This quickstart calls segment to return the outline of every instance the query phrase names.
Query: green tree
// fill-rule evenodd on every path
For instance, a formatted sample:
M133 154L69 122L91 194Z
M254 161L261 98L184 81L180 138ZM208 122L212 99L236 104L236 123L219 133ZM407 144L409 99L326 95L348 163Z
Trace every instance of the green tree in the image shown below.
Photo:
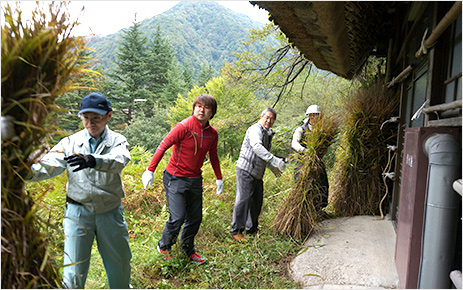
M132 26L124 32L116 53L116 62L117 67L108 74L111 79L108 81L112 84L107 88L108 91L106 97L113 101L112 104L114 108L119 109L114 113L123 115L125 123L129 126L138 106L136 101L149 99L151 94L147 88L148 78L149 74L147 56L147 39L142 34L140 30L140 24L135 21Z
M62 94L57 97L56 103L60 109L51 113L52 117L57 121L57 125L61 132L56 141L64 135L69 135L82 128L82 124L80 118L77 117L79 110L81 99L86 95L96 90L103 90L102 84L104 79L102 73L101 74L102 68L97 66L93 72L94 77L90 78L81 79L81 86L79 89ZM95 60L92 56L92 52L88 50L82 50L78 52L80 65L90 66L94 66Z
M248 126L253 122L260 112L255 106L261 103L250 90L246 88L230 86L223 77L218 77L210 80L206 85L208 92L212 95L216 97L218 104L217 114L212 121L213 126L219 131L219 139L218 148L220 156L230 156L234 159L237 159L244 136Z
M230 69L226 68L225 72L228 78L232 78L238 82L244 83L258 93L258 96L269 100L269 106L277 109L277 105L282 101L293 96L293 94L302 94L305 87L306 80L314 68L311 62L303 58L297 50L291 47L284 36L274 24L269 24L260 30L252 30L247 42L243 43L247 47L252 47L255 43L264 42L266 45L263 51L258 53L251 49L247 49L237 55L240 59L234 63ZM275 39L278 41L276 45L271 39Z
M167 38L163 37L161 29L159 25L158 25L151 44L149 46L149 50L148 59L149 57L150 81L149 86L151 91L157 96L160 96L164 88L168 81L168 73L171 68L175 54L171 44L170 43Z
M187 94L186 86L181 73L179 69L178 62L174 59L170 68L167 75L167 82L163 88L160 99L159 104L163 107L167 107L174 102L178 94L185 95Z
M203 87L199 87L195 86L188 94L185 98L181 95L178 95L176 101L175 99L174 105L170 107L170 111L168 115L169 123L172 126L186 118L192 115L192 105L194 100L197 95L207 93L206 89Z
M201 66L201 70L198 77L197 84L200 87L205 85L213 76L213 67L210 65L202 64Z
M184 81L186 90L189 91L193 88L194 84L193 75L193 73L188 63L187 62L184 66L182 73L183 81Z
M269 24L261 30L253 30L245 46L260 42L266 42L266 47L260 54L250 49L238 54L239 60L233 63L226 64L222 69L222 76L225 80L225 86L231 88L232 91L241 92L236 97L249 94L258 96L249 105L250 111L231 109L232 112L242 112L241 121L249 125L257 120L260 112L266 107L272 107L276 109L278 116L273 128L276 134L272 142L272 151L280 156L288 156L292 151L289 144L295 129L302 124L306 108L312 104L320 105L325 113L339 111L347 93L356 87L350 82L324 71L319 70L309 62L303 59L298 52L290 46L275 26ZM277 39L277 43L268 40Z
M171 126L192 115L192 104L194 99L197 95L207 93L211 95L216 99L218 106L216 114L210 122L212 126L218 130L219 134L219 141L218 148L220 157L229 155L237 159L246 128L252 123L258 120L258 116L265 105L256 97L249 88L229 85L223 77L217 77L212 79L203 86L196 86L190 91L186 97L178 95L174 105L170 109L169 120Z
M146 117L144 113L142 112L138 114L134 117L132 123L121 132L127 139L131 148L137 146L142 147L154 153L159 144L171 128L166 117L169 109L163 108L155 104L151 109L151 117Z

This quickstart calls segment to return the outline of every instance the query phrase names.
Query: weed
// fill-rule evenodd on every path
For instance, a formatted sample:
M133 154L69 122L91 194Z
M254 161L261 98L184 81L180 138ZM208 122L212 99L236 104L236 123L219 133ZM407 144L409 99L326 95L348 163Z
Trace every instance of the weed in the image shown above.
M268 171L264 177L265 189L264 204L260 221L262 232L257 235L249 235L249 243L239 244L233 241L229 233L235 197L235 165L231 158L221 158L221 167L224 178L224 192L220 195L216 194L215 177L212 168L207 161L203 167L203 220L194 244L198 253L207 260L202 266L191 262L187 256L182 253L178 243L172 247L173 258L164 262L163 256L157 252L156 247L168 216L168 210L165 204L165 194L162 184L162 169L166 165L168 156L164 157L155 173L155 181L151 187L144 189L141 183L141 176L151 159L151 153L144 153L143 148L133 148L132 159L123 171L123 179L126 196L123 200L126 220L128 224L130 237L132 276L131 283L134 288L199 288L203 289L214 288L296 288L300 286L289 277L287 264L300 248L287 237L275 233L270 227L271 221L292 183L292 171L287 169L278 180ZM54 222L55 229L53 236L53 252L62 265L63 247L63 238L61 230L62 215L64 210L66 174L38 183L28 183L28 190L33 191L36 196L45 196L38 200L41 217ZM86 285L89 288L108 288L107 281L102 261L95 244L92 253L92 259Z

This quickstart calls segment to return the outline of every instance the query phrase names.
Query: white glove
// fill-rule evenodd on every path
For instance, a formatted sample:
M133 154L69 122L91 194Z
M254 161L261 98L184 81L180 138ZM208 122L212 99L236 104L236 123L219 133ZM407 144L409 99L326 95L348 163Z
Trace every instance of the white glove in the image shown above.
M143 173L142 178L142 182L145 189L150 185L152 185L154 177L154 172L152 172L148 170L147 170Z
M275 177L279 178L282 174L282 172L278 169L280 168L274 167L273 166L271 170L272 172L275 176Z
M218 180L216 180L217 188L217 192L216 190L217 195L220 195L222 193L223 189L223 180L216 179Z
M13 122L16 119L12 116L7 115L5 116L1 116L1 139L4 140L9 140L16 136L15 130Z
M278 168L280 172L283 172L285 169L286 168L286 164L284 163L283 159L278 158L274 158L276 159L275 166L276 167Z

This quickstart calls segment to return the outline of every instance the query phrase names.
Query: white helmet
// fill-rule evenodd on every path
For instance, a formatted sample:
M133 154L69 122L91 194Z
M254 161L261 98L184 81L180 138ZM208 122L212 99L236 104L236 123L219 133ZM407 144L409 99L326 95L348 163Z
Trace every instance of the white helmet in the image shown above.
M310 114L320 114L321 112L321 110L319 106L317 105L311 105L307 108L306 112L306 116L308 116Z

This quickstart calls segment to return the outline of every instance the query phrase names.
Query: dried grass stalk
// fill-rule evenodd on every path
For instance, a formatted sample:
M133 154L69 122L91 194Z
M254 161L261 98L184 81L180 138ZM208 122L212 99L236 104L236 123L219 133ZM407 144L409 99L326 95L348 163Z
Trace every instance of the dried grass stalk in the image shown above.
M398 97L385 88L382 81L360 89L355 95L348 99L345 109L342 133L340 139L340 144L337 148L336 157L336 162L333 169L331 198L330 203L333 207L334 214L338 216L371 215L376 215L380 213L379 206L385 189L382 179L382 172L387 163L388 150L386 145L390 142L394 144L397 131L397 124L385 126L381 131L381 124L395 115L398 105Z
M2 77L1 82L2 116L13 116L16 136L7 140L2 140L2 160L1 165L2 183L1 234L2 238L1 257L1 288L58 288L61 284L58 269L48 250L47 234L42 232L40 221L36 215L33 196L24 189L25 178L30 172L30 168L39 154L31 154L44 149L44 140L53 131L52 120L47 119L48 114L57 108L54 101L58 95L76 87L75 77L79 77L81 70L78 54L84 44L82 38L69 37L70 30L78 23L69 24L66 3L48 5L49 13L45 13L43 7L38 6L32 13L32 21L26 23L22 21L19 6L14 11L9 4L2 9L5 23L1 30L1 71Z
M332 143L337 133L337 122L333 116L323 115L314 127L313 131L307 133L304 142L308 151L303 154L294 155L301 164L299 171L299 175L280 210L273 221L272 225L277 232L291 237L296 240L303 241L307 239L314 229L318 230L317 224L324 218L325 214L321 211L323 194L328 194L323 186L320 176L325 173L325 166L322 158L326 153L329 147Z

